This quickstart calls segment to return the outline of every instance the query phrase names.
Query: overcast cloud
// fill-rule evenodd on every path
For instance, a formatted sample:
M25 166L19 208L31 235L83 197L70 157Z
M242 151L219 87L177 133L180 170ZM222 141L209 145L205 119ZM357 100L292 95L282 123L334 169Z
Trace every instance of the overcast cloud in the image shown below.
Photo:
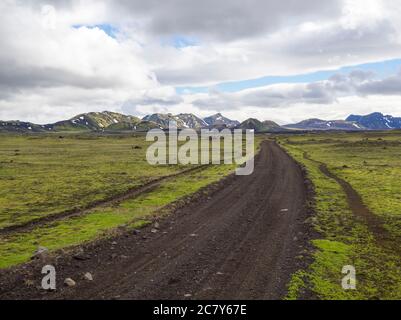
M0 3L0 119L20 119L42 123L56 121L82 112L110 110L142 115L154 112L193 112L203 116L220 110L241 120L256 114L265 119L274 117L281 122L289 122L313 116L325 118L345 115L349 113L390 110L394 115L401 115L401 74L398 69L384 79L364 71L336 75L325 81L297 84L282 83L230 93L210 89L210 93L178 95L174 86L212 86L223 82L244 80L276 75L282 76L302 74L322 70L335 70L341 67L401 58L401 11L397 0L292 0L270 1L263 0L201 1L176 0L168 1L56 0L40 1L5 0ZM113 34L107 33L101 25L112 28Z

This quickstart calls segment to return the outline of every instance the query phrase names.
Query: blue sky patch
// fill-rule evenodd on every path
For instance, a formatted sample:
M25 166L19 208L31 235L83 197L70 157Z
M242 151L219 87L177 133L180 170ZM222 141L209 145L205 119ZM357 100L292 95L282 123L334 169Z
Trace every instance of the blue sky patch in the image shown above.
M395 74L401 70L401 59L394 59L381 62L364 64L360 65L344 67L337 70L321 71L305 74L289 76L268 76L256 79L228 82L218 84L212 87L219 91L224 92L235 92L247 89L261 87L274 84L285 83L307 83L326 80L335 74L342 73L346 74L356 70L370 71L376 74L377 78L383 78ZM205 93L209 92L209 87L176 87L177 94L194 93Z
M74 25L73 28L80 29L78 28L85 27L91 29L97 28L103 31L109 36L113 38L116 38L116 34L118 33L118 29L115 27L109 24L99 24L97 25Z
M190 37L178 35L175 35L171 37L162 41L162 45L172 46L176 48L181 49L187 47L195 46L199 45L199 41L197 39Z

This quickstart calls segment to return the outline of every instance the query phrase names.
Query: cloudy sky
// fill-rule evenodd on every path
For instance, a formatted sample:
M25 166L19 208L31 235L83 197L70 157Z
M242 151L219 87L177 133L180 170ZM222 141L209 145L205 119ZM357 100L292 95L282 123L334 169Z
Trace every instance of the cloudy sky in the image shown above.
M365 114L375 111L401 116L401 8L398 0L247 0L220 1L216 0L95 0L1 0L0 8L0 120L17 119L39 123L46 123L68 118L83 112L108 110L141 116L154 112L193 113L203 117L218 112L239 120L254 117L264 120L271 119L283 124L314 117L329 119L343 118L352 113Z

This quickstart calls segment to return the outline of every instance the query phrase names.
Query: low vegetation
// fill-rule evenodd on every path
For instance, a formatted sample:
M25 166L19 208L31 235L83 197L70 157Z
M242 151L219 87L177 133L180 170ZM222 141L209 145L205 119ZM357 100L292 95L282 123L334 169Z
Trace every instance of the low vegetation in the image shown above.
M316 249L312 254L313 261L307 269L301 270L295 274L289 287L288 299L293 299L311 296L321 299L401 299L401 276L399 243L401 234L401 204L399 190L401 190L401 180L397 178L401 175L401 132L373 133L336 134L327 133L280 137L279 141L298 162L305 166L314 185L315 191L314 215L311 222L318 235L313 244ZM372 217L362 215L351 208L346 192L336 179L340 179L350 185L360 196L363 203L371 213ZM344 290L341 285L343 276L342 267L349 265L356 267L357 290ZM321 169L326 166L331 177ZM381 228L376 227L379 223Z
M150 166L146 160L146 148L150 143L145 141L144 136L121 135L69 134L41 134L37 135L0 135L0 228L23 223L48 215L83 207L95 202L106 199L148 182L157 178L185 170L184 166Z
M115 135L82 134L50 135L1 135L0 144L0 229L71 209L84 207L97 201L113 197L150 181L188 170L192 166L150 166L146 160L146 149L148 145L144 136L135 136L131 134ZM236 165L224 165L222 166L209 166L171 178L163 180L154 188L136 197L114 204L98 206L79 215L39 225L33 229L13 232L0 236L0 269L16 265L28 261L40 245L52 251L80 244L113 234L116 228L138 228L149 223L152 219L167 212L169 207L189 197L203 188L234 172Z
M0 269L27 261L33 254L39 246L43 246L51 250L55 250L79 244L111 234L113 229L120 227L128 229L138 228L148 223L153 216L159 216L164 213L162 209L172 203L189 196L202 188L216 181L233 172L235 166L214 166L195 173L185 175L167 182L162 183L157 188L134 199L125 201L117 206L112 206L95 209L82 216L65 219L39 227L29 232L16 233L9 236L3 236L0 240Z

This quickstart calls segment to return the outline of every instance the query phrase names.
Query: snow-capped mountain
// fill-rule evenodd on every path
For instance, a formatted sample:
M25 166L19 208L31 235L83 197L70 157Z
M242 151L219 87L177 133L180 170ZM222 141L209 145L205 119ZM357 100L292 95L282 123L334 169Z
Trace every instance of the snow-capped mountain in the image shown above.
M204 120L198 117L193 114L180 114L176 116L179 119L184 122L186 128L199 129L207 127L208 125Z
M382 130L397 129L401 129L401 118L397 118L390 115L384 115L381 113L377 112L365 116L357 115L352 115L347 118L347 121L353 121L359 125L371 130Z
M240 124L240 122L238 121L229 119L225 117L220 113L204 118L204 120L210 128L211 127L218 127L225 126L229 128L233 128L239 126Z
M172 113L166 114L157 113L155 114L145 116L142 120L144 121L148 121L153 122L158 124L161 129L168 129L169 127L170 122L174 123L178 129L182 129L187 128L186 123L178 117L171 114Z
M303 130L337 130L354 131L367 130L364 126L356 122L340 120L333 120L329 121L318 119L308 119L295 124L284 125L284 127L288 129Z

